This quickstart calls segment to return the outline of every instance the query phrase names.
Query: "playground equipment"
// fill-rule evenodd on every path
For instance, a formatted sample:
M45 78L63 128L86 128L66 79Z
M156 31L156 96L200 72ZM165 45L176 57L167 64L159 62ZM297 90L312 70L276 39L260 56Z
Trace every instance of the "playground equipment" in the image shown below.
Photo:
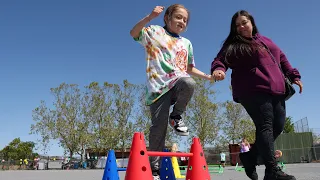
M167 157L163 157L165 158L162 158L162 164L160 172L162 174L162 178L167 179L172 179L170 180L177 178L185 178L185 176L182 176L180 173L178 162L175 163L174 160L177 161L177 159L176 157L172 157L173 161L171 163L171 158ZM128 169L126 168L117 168L117 161L116 159L114 150L110 150L108 153L108 157L106 163L102 180L120 180L118 179L119 177L118 172L121 171L125 171ZM165 152L168 152L168 150L165 150Z
M129 160L127 168L118 168L117 166L115 154L114 150L109 150L107 159L102 180L120 180L119 176L118 171L126 171L125 180L134 180L143 178L145 180L153 180L151 169L148 156L158 156L162 157L162 163L160 171L160 175L162 180L174 180L186 177L187 180L211 180L209 173L224 173L224 168L220 165L207 165L202 148L200 143L199 138L193 138L193 144L192 142L190 153L170 152L167 150L164 152L147 151L144 139L144 135L141 133L135 133L132 141L132 145L130 153ZM189 157L188 166L179 166L177 159L177 157ZM238 166L237 162L235 170L238 171L244 171L244 168ZM280 168L284 170L286 168L284 162L279 162ZM186 176L181 175L181 172L185 171L187 168Z
M126 171L126 168L118 168L117 166L115 154L114 150L109 150L107 159L104 171L104 174L102 180L120 180L118 173L118 171Z
M246 170L244 168L239 166L238 163L237 163L235 167L235 171L238 171L241 172Z
M208 168L201 145L200 144L199 138L193 138L193 144L192 142L190 153L163 152L148 151L147 152L143 133L136 132L134 135L127 169L126 173L125 180L135 180L143 177L144 180L153 180L149 161L148 156L156 156L165 157L161 159L164 164L162 164L160 172L161 178L162 180L169 179L175 179L175 177L172 166L172 163L169 157L189 157L188 168L186 175L186 179L191 180L211 180Z
M185 178L185 176L181 174L181 173L178 162L177 157L172 157L171 161L172 159L172 164L175 176L175 178Z
M224 171L224 167L223 169L222 165L208 165L208 167L209 173L213 173L222 174ZM186 170L187 166L178 166L180 167L180 171L182 175L186 173Z
M185 178L185 176L181 174L178 161L177 157L173 157L171 158L173 170L174 172L175 178ZM177 152L178 150L178 145L175 143L172 145L171 152Z
M186 180L210 180L209 167L208 167L205 159L203 150L200 143L199 138L193 138L193 144L192 142L190 153L170 152L166 149L165 152L147 151L144 139L143 133L136 132L133 137L128 164L127 168L118 168L116 162L115 154L113 150L109 150L103 177L103 180L119 180L118 171L126 171L125 180L135 180L143 178L143 180L153 180L149 159L149 156L158 156L163 157L160 172L160 178L163 180L175 180L177 175L177 178L185 177L180 175L180 171L176 157L189 157L186 176ZM174 169L175 169L177 173L174 173ZM172 158L174 162L171 161L171 156Z
M283 170L287 169L286 168L286 164L285 166L284 162L278 162L278 166Z
M283 154L281 150L276 150L274 156L275 154L275 157L277 160L282 157ZM284 164L285 163L280 161L277 163L279 167L283 170L287 169L286 168L286 165ZM244 167L240 167L238 164L238 161L235 168L235 170L240 172L245 170ZM259 165L261 165L260 163Z
M287 169L286 168L286 164L285 166L284 162L278 162L278 166L283 170ZM235 169L237 171L241 172L245 170L243 167L238 166L238 164L237 162Z

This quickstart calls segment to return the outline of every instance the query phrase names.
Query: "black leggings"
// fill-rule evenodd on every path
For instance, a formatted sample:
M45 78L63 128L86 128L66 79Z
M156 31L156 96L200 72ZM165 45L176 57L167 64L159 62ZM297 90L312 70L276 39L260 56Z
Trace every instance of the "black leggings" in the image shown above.
M240 102L246 110L252 119L256 127L256 140L255 145L258 151L258 153L264 161L265 165L267 169L275 167L277 164L274 154L274 142L279 135L280 135L283 130L286 116L285 103L283 96L273 96L269 94L259 93L246 98L240 99Z

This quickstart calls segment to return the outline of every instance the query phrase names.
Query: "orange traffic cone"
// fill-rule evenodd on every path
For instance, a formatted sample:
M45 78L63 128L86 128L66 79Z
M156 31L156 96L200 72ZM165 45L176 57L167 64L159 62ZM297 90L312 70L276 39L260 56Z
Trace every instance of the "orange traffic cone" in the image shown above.
M193 145L192 143L190 152L193 153L193 156L189 158L188 164L188 168L186 176L186 179L191 180L211 180L204 154L203 150L200 143L199 138L193 138Z
M151 169L147 152L143 133L140 133L136 132L133 137L131 149L127 168L126 173L125 180L135 180L139 179L148 180L153 180Z

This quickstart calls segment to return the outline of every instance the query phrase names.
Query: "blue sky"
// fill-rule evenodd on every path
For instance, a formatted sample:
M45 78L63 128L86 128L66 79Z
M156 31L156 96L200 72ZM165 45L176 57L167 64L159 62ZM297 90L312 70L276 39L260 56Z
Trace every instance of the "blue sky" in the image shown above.
M133 83L140 84L145 82L145 56L141 45L133 41L128 33L134 24L149 13L157 5L162 5L166 7L173 3L182 3L191 11L191 19L187 32L182 35L191 40L193 44L196 65L199 70L209 73L211 63L229 32L231 18L234 13L241 9L247 10L255 17L257 25L261 33L276 42L286 54L292 65L300 70L304 87L304 93L295 95L287 104L287 114L293 117L294 121L307 117L311 128L320 128L320 123L316 109L317 103L319 99L317 77L319 77L319 50L318 46L320 41L319 30L320 1L296 1L282 0L256 1L248 0L238 1L234 0L226 1L161 1L140 0L136 1L80 0L57 0L53 1L45 0L0 0L0 80L1 84L0 93L0 150L16 137L20 137L23 141L36 140L37 136L29 135L30 126L33 122L32 117L32 110L40 104L40 100L44 100L51 104L52 100L49 88L56 87L62 82L75 83L82 87L93 81L119 83L126 79ZM228 71L226 81L216 83L215 87L219 92L218 101L231 100L231 95L228 89L230 82L230 71ZM49 152L50 155L61 155L63 151L55 143ZM150 23L163 25L163 14Z

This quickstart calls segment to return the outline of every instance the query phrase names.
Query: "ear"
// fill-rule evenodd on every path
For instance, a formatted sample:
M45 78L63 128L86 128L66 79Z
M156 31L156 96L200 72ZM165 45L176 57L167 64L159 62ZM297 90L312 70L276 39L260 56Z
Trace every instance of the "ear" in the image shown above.
M164 18L165 24L168 24L169 18L168 20L168 15L165 15Z

